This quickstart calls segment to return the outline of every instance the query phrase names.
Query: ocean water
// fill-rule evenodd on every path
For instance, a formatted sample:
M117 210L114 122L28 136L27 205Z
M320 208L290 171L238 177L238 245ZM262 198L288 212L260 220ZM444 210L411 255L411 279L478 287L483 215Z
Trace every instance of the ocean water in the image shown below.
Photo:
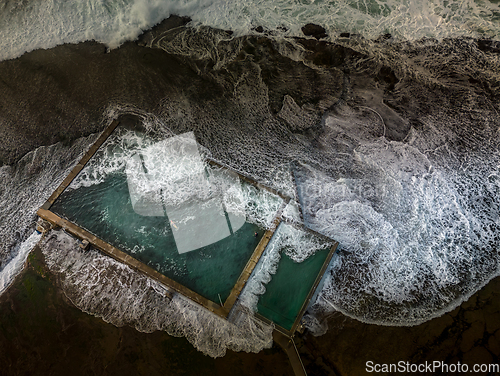
M252 311L257 312L287 330L291 329L328 255L333 244L332 242L313 235L288 223L281 223L278 227L255 268L252 275L239 298L240 303ZM298 274L302 278L295 278Z
M66 87L64 82L51 87L59 96L75 91L108 97L100 109L103 124L121 114L135 114L147 126L173 134L192 132L213 158L292 197L301 207L301 216L292 208L282 214L340 242L338 255L332 260L323 288L308 315L309 327L319 334L328 330L319 323L334 309L362 321L384 325L416 325L453 309L500 273L500 144L499 104L500 94L499 50L500 4L496 1L261 1L230 3L222 1L45 1L4 1L0 7L0 60L14 59L30 51L90 40L104 43L111 53L87 57L80 71L90 75L89 86ZM95 134L68 145L43 146L25 155L16 165L0 167L1 188L0 235L2 268L19 255L21 246L34 230L35 212L95 138ZM48 242L44 251L53 258L51 267L62 274L67 267L67 293L80 308L120 325L131 320L142 329L140 305L134 305L134 312L114 308L84 294L90 286L95 286L101 278L82 262L58 264L68 252L72 260L86 260L68 240ZM131 49L150 59L139 68L152 80L138 86L132 58L123 66L112 66L124 75L113 76L115 85L130 81L135 95L149 95L158 84L167 88L147 112L133 103L130 96L90 84L99 80L99 65L128 53L124 44L173 13L193 19L188 25L158 32ZM185 305L168 303L168 317L190 317L186 324L192 331L178 329L200 350L219 357L242 332L231 328L233 337L213 345L224 330L197 331L203 312ZM331 46L293 38L304 36L300 28L309 21L325 26ZM196 80L184 71L160 71L153 63L159 50L195 74ZM0 120L7 130L16 122L13 114L21 114L29 104L9 102L10 110ZM254 344L240 347L254 351L269 345L270 330L261 329ZM131 302L144 286L132 284L121 302ZM295 258L302 261L309 251L297 241ZM75 103L75 113L87 111L84 100ZM9 67L26 64L27 60L11 60ZM41 88L44 81L36 81L27 91ZM263 25L264 35L252 29ZM6 76L0 85L9 87Z
M76 43L87 40L95 40L114 48L126 41L135 39L139 34L173 14L191 17L195 26L202 25L231 30L240 35L247 34L253 28L261 26L271 30L279 30L286 35L299 35L301 26L310 22L322 25L330 32L332 40L342 32L358 33L372 39L388 32L405 40L415 40L427 37L485 36L498 39L500 28L500 6L496 0L485 0L452 1L444 0L384 0L340 0L332 1L282 0L278 1L260 0L230 2L223 0L112 0L103 2L97 0L75 1L54 0L34 1L6 0L0 6L0 60L14 58L28 51L41 48L49 48L62 43Z

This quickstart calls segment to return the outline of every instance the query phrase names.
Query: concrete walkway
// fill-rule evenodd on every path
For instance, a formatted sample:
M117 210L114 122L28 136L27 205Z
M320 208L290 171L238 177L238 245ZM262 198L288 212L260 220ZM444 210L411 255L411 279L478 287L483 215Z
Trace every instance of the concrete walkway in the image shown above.
M294 376L307 376L306 372L297 349L293 340L293 339L283 334L277 330L273 330L273 340L283 348L287 355L294 372Z

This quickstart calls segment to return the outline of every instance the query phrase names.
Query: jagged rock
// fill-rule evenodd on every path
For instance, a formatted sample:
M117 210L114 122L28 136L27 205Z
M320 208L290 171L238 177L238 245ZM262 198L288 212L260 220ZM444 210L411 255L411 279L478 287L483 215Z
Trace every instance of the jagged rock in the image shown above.
M400 81L399 79L391 68L387 66L382 66L380 70L378 75L378 79L382 80L389 84L388 89L389 90L393 90L396 84Z
M311 111L307 111L300 107L294 100L291 96L285 94L283 101L283 105L280 111L277 116L286 122L292 131L296 132L299 131L299 132L314 126L320 122L320 116Z
M496 53L500 53L500 42L498 41L489 40L485 39L481 39L477 41L478 48L483 51L491 52Z
M311 36L319 40L319 39L327 37L328 35L326 32L325 28L322 27L322 26L310 23L302 27L302 32L307 36Z

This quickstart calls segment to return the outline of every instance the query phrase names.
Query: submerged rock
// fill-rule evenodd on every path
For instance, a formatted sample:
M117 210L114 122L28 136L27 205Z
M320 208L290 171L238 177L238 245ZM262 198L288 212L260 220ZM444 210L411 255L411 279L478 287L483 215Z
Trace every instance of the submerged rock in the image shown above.
M311 23L307 24L301 28L303 33L307 36L311 36L317 39L325 38L329 35L326 32L325 28L319 25L318 25Z

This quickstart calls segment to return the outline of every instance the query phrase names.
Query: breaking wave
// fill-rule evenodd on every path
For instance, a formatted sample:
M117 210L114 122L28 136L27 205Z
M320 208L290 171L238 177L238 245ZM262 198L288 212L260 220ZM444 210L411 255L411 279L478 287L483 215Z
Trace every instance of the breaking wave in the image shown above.
M201 145L216 159L300 201L300 209L289 206L282 216L305 225L340 242L340 251L331 262L322 291L310 312L319 320L334 309L362 321L387 325L415 325L451 310L499 273L500 182L499 55L482 49L475 40L463 36L498 37L498 5L491 2L424 2L417 13L416 2L325 2L299 3L289 6L280 1L273 9L264 2L229 9L221 2L170 3L168 10L161 2L123 2L104 11L100 2L66 3L58 9L55 1L34 4L8 1L0 13L1 25L15 25L11 34L0 41L5 60L36 48L46 48L60 43L94 39L115 47L174 12L192 16L193 25L211 25L238 31L232 35L208 28L178 28L146 47L163 49L191 67L207 84L207 92L191 95L190 90L160 99L156 113L147 116L173 135L193 131ZM106 260L98 254L75 251L48 252L49 242L44 251L53 271L65 275L65 289L76 305L119 325L129 322L146 331L162 328L190 337L195 346L216 357L232 346L233 336L248 334L237 329L214 325L214 332L199 331L200 337L194 336L196 322L208 327L214 318L195 319L198 308L176 298L170 300L150 291L156 288L144 279L136 291L126 284L123 297L114 302L110 291L102 290L103 299L85 294L86 283L96 285ZM35 213L91 142L92 136L66 148L60 144L41 148L25 156L18 164L0 168L2 209L0 227L3 266L18 253L19 245L33 232ZM358 32L369 38L388 32L404 40L374 41L344 38L334 45L310 52L297 40L240 36L259 24L274 32L278 26L285 26L280 35L299 35L299 26L310 21L325 25L333 39L340 31ZM119 157L108 165L95 166L95 176L82 176L75 184L97 183L105 169L121 168ZM223 327L231 332L220 347L206 349L199 338L218 338ZM169 318L141 320L140 315L159 315L155 303L174 313ZM255 349L268 345L266 335L257 334L255 345L241 343L234 348ZM84 260L97 269L87 282ZM41 28L31 21L35 17L54 23ZM153 313L137 310L135 301L142 301ZM458 35L463 38L438 40L420 39L425 36L441 38ZM59 22L49 17L56 9L62 14ZM175 327L174 318L190 329Z
M126 325L134 327L139 331L148 333L158 330L164 331L173 336L183 336L198 350L212 357L223 357L228 349L235 351L258 352L264 348L270 348L272 344L272 326L265 324L240 310L237 320L228 320L221 318L179 294L168 291L162 285L135 271L129 267L95 251L84 251L78 247L78 241L64 233L54 231L43 241L42 248L48 268L60 278L64 293L76 307L83 311L101 318L105 321L119 327Z
M3 273L11 273L3 269L12 262L16 263L26 256L26 251L32 243L33 233L35 229L36 212L67 175L75 163L80 159L84 152L92 143L95 139L94 135L77 140L71 147L64 146L60 143L46 147L41 147L27 154L16 165L0 167L0 180L2 184L0 190L0 199L2 206L0 213L0 269L2 273L2 278L6 278Z
M462 36L498 38L500 29L500 6L496 1L397 0L383 1L337 0L321 1L263 0L241 1L228 3L223 0L179 0L171 1L149 0L115 0L103 2L98 0L72 1L57 0L35 1L6 0L0 6L0 60L11 59L33 50L50 48L63 43L75 43L91 40L101 42L114 49L126 41L135 39L146 30L173 14L192 17L194 26L204 25L234 31L238 35L246 35L259 25L277 35L302 36L300 27L311 22L324 26L334 40L341 32L358 33L369 39L388 33L400 39L417 40L424 37L441 38Z

